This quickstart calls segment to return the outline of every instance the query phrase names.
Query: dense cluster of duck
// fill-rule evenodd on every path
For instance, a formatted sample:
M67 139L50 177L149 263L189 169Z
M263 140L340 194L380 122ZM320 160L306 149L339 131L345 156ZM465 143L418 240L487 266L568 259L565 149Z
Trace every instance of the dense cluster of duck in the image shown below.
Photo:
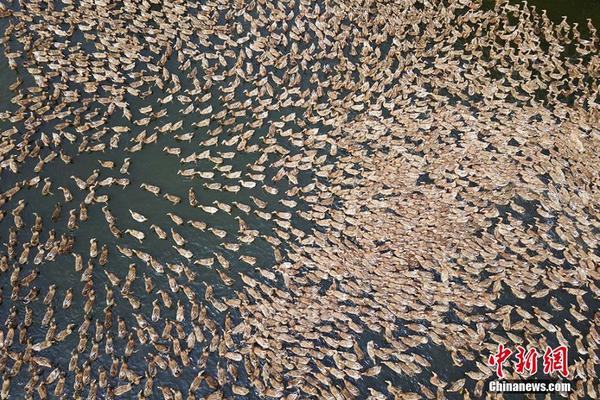
M600 111L598 35L590 22L584 38L576 25L551 23L543 11L499 0L489 11L476 2L419 0L270 1L26 0L0 6L7 80L0 116L0 398L164 398L409 399L483 396L485 382L496 377L485 361L498 347L569 345L573 398L599 398L600 294L599 213Z

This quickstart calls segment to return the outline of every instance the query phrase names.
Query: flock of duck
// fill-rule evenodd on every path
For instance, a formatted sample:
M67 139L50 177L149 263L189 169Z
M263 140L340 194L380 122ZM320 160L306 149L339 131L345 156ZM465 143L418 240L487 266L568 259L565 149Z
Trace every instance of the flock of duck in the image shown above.
M481 397L495 370L485 363L500 343L509 348L569 345L570 398L599 398L600 197L599 188L600 107L598 35L590 22L581 35L576 24L551 22L541 10L500 0L490 10L472 1L412 0L276 1L11 0L0 6L4 64L0 121L0 398L131 399L311 398L430 399Z

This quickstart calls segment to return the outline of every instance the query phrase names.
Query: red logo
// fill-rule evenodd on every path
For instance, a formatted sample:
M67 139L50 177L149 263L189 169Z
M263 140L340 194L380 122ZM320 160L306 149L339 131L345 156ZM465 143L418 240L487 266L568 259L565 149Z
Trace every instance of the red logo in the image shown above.
M549 374L554 372L558 372L564 377L568 377L568 350L566 346L559 346L554 349L547 347L543 357L544 367L544 373Z
M546 374L558 373L564 377L568 377L568 350L566 346L562 345L555 348L547 347L543 355L543 372ZM517 346L515 366L516 374L532 376L536 374L538 370L538 360L540 353L534 348L525 348ZM497 378L504 378L504 365L513 353L510 349L499 343L497 352L489 356L487 362L489 367L495 367Z
M539 356L535 348L531 348L527 351L522 346L517 346L518 353L516 355L518 360L516 363L516 372L520 375L524 375L526 372L529 375L535 375L537 371L537 360Z
M499 344L497 353L495 355L491 355L488 359L488 366L496 366L496 373L498 377L502 378L504 375L503 369L503 365L508 358L509 358L512 353L512 351L508 349L505 349L503 345Z

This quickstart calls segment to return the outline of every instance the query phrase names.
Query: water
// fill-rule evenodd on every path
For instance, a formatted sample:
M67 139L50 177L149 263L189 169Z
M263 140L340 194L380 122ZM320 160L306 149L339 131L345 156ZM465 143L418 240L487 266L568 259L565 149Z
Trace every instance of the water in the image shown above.
M598 2L590 1L577 2L572 0L558 0L554 1L548 0L531 0L527 2L531 6L535 6L539 11L546 10L549 18L556 23L560 23L563 16L567 16L567 22L572 23L578 23L580 31L585 35L589 34L587 27L587 20L590 19L596 28L600 25L600 5ZM520 2L514 2L516 5Z

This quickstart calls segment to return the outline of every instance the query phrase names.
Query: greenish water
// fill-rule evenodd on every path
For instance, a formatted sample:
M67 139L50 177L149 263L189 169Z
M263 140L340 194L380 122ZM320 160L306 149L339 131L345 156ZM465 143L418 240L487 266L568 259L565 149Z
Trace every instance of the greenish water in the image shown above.
M587 27L587 19L591 20L597 30L600 26L600 1L592 0L528 0L527 4L536 8L537 12L541 13L541 10L546 10L547 14L551 21L559 24L565 15L569 24L578 23L578 28L581 34L587 37L589 34ZM483 2L486 8L490 8L494 6L495 0L484 0ZM521 1L509 0L513 4L524 4Z
M567 21L571 23L578 22L583 34L586 25L587 19L591 19L597 30L600 25L600 2L593 0L529 0L528 3L531 6L536 6L538 10L546 9L548 17L554 22L559 23L564 15L567 17Z

